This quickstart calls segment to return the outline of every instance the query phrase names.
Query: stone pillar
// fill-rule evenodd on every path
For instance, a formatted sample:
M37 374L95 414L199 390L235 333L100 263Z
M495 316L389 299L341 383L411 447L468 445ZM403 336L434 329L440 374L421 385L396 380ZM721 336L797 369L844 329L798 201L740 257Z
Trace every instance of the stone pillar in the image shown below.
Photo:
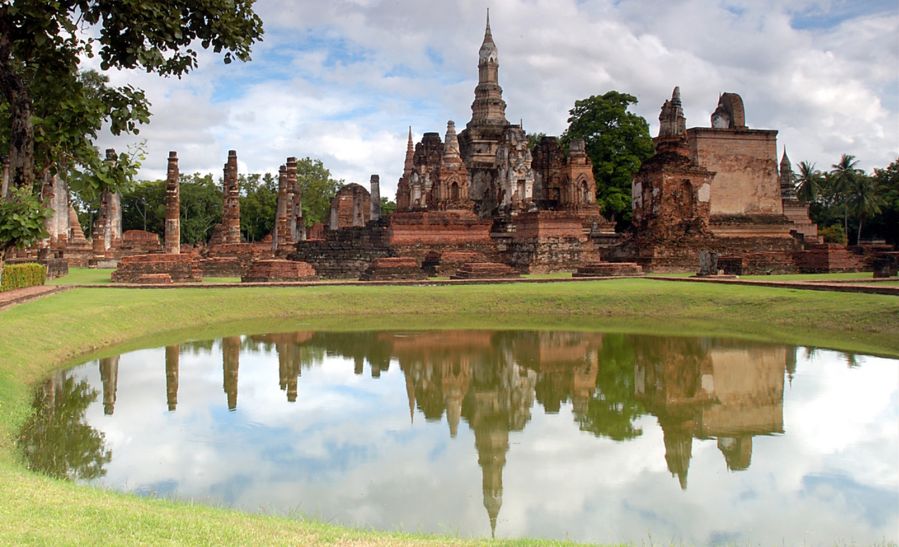
M379 181L379 175L373 174L370 179L370 181L371 216L370 217L371 221L377 221L380 219L381 211L381 205Z
M337 205L338 205L337 200L333 200L331 205L329 221L329 226L330 230L337 230L339 226L339 221Z
M278 185L278 195L275 224L273 231L272 244L272 249L275 254L283 247L287 239L288 223L288 195L286 165L279 166Z
M180 351L180 346L176 345L165 347L166 394L168 411L173 412L176 410L178 399L179 377Z
M170 254L180 254L180 177L177 154L175 151L170 151L168 157L166 187L166 208L165 231L165 253Z
M122 227L122 219L121 194L114 192L106 192L105 204L107 209L106 213L104 230L105 242L105 251L120 244L123 232ZM114 165L117 161L117 155L114 149L106 149L106 161Z
M224 169L224 185L223 230L223 244L238 244L241 242L240 227L240 215L238 171L237 154L233 149L228 152L228 159Z
M301 220L302 216L300 205L300 190L298 186L297 175L297 157L287 157L286 170L288 201L287 219L289 239L288 245L292 248L299 239L298 220Z

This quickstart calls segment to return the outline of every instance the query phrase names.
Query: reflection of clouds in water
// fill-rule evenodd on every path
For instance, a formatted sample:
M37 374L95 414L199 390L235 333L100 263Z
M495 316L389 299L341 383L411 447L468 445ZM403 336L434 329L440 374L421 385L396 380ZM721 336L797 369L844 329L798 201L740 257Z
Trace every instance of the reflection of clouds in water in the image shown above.
M345 524L482 536L489 533L474 435L464 418L456 438L451 440L445 420L427 423L419 411L410 425L404 375L396 361L377 380L353 374L353 359L328 355L321 366L301 369L297 402L290 405L280 387L276 352L240 353L238 411L227 412L220 341L210 352L181 353L177 412L167 412L164 350L138 351L121 357L115 416L103 416L102 398L88 409L87 419L104 432L114 457L101 484L140 492L227 503L243 509L307 515ZM536 404L524 430L510 432L497 530L499 537L561 537L597 541L683 541L696 544L729 541L775 542L895 539L899 506L898 431L899 368L895 361L867 357L860 368L849 369L839 353L821 351L808 360L799 352L796 376L784 390L783 435L752 436L751 466L740 472L730 472L715 439L693 439L686 491L668 471L662 432L654 415L637 419L642 436L619 443L578 430L570 403L549 416ZM78 374L101 386L97 362L78 369Z

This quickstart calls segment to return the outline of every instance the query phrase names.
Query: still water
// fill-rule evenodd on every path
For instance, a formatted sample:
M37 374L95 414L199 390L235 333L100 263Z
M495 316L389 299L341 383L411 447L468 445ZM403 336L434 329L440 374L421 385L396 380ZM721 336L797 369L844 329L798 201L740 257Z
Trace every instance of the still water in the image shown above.
M235 337L132 352L56 373L35 391L35 413L23 429L20 445L33 469L98 486L148 495L194 500L256 512L307 516L344 525L479 537L540 537L602 542L773 543L895 542L899 536L899 360L731 340L572 332L460 331L454 332L306 332Z

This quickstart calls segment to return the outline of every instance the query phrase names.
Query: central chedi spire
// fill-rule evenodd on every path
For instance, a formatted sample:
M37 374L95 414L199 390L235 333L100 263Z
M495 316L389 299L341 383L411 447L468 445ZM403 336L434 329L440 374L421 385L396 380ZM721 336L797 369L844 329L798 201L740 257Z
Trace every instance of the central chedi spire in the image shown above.
M479 52L479 82L475 90L475 99L472 105L472 123L482 123L486 122L490 124L508 125L505 115L506 104L502 98L502 90L498 82L498 51L491 32L488 9L486 29L484 40Z

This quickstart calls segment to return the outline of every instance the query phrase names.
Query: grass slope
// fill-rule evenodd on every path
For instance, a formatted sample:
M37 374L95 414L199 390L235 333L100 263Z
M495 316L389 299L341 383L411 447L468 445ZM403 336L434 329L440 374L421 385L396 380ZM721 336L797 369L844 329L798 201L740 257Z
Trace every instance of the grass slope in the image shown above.
M576 283L401 287L379 286L154 290L74 289L0 312L0 493L0 543L309 543L314 542L441 543L458 540L351 530L314 522L242 514L226 510L131 496L87 488L38 476L25 470L14 451L14 435L29 412L30 386L54 369L79 360L145 346L157 346L193 338L314 328L338 330L368 329L483 328L573 329L733 336L899 356L899 301L897 297L711 284L693 284L636 279Z

